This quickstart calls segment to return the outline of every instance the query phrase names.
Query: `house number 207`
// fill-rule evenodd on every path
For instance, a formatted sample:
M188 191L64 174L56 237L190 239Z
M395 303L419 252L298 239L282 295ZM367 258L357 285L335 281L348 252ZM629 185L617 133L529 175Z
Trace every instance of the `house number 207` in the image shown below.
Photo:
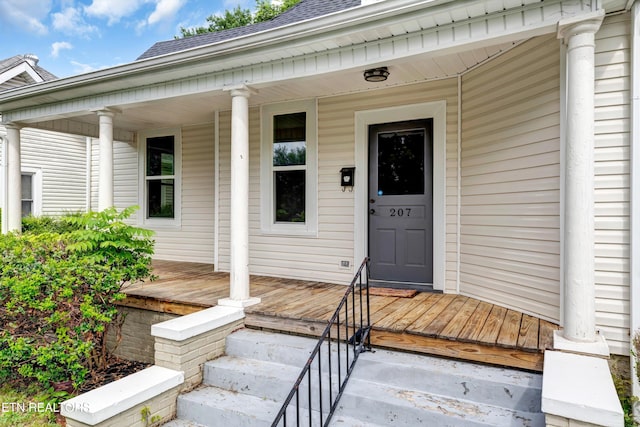
M397 216L400 217L406 216L409 217L411 212L411 208L390 208L390 216L393 217Z

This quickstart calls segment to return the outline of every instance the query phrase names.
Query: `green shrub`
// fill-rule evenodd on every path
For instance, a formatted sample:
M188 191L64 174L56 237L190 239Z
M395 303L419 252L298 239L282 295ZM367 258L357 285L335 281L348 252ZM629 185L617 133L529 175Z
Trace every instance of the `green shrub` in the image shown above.
M66 216L59 218L47 216L29 216L22 218L22 233L38 234L50 232L57 233L66 233L77 229L79 227L68 219L74 216L80 216L80 214L75 214L72 216Z
M3 260L0 272L0 381L18 377L27 382L33 378L45 386L70 379L77 386L83 382L90 371L104 366L107 357L105 338L108 327L118 318L115 302L124 298L123 288L127 284L149 277L153 245L150 231L128 225L123 221L134 212L135 208L129 208L119 213L114 209L67 217L62 221L64 232L55 223L49 232L46 220L37 220L37 227L23 234L8 234L0 237L0 255Z

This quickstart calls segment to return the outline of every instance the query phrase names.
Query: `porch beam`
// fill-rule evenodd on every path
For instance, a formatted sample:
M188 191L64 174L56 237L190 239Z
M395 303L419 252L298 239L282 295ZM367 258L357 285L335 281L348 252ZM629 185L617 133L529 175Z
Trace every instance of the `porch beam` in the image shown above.
M250 298L249 265L249 232L248 228L249 186L249 113L248 100L251 94L251 90L244 86L229 89L232 100L231 133L231 214L230 247L231 251L230 264L230 297L218 301L218 305L223 305L237 307L244 307L259 303L260 298Z
M53 91L71 91L68 95L58 97L59 101L52 103L36 103L32 106L23 106L22 101L7 99L8 107L3 113L6 120L31 123L74 116L95 108L97 102L123 106L207 92L223 90L228 86L250 83L254 85L286 81L292 78L308 77L337 71L359 69L417 55L430 54L436 57L442 54L516 41L554 32L560 18L580 15L593 6L586 0L570 2L559 0L532 1L516 7L500 8L489 13L485 7L471 6L463 2L447 2L437 7L437 17L442 22L434 20L435 10L415 2L409 2L403 13L397 12L385 19L373 20L370 14L362 15L367 8L358 8L343 14L355 14L354 19L362 21L355 34L364 41L356 43L343 41L356 38L351 31L354 21L350 20L344 33L321 23L322 19L309 21L306 25L319 26L316 40L298 26L287 27L277 30L288 33L282 38L274 35L268 40L260 33L214 45L209 48L175 53L175 61L164 58L167 69L159 69L155 58L124 65L96 80L94 84L103 84L101 78L108 79L108 89L94 96L86 96L83 84L77 95L72 85L83 83L80 77L71 79L74 83L63 88L56 88L57 83L49 83ZM312 40L300 46L301 30ZM378 38L379 28L389 28L387 37ZM117 73L120 88L113 88L113 76ZM422 28L407 33L406 26ZM293 42L299 49L286 49ZM33 89L23 89L27 97ZM378 7L385 8L385 2L380 2ZM140 76L144 71L146 77L141 81ZM249 48L255 52L246 53ZM197 58L188 57L197 54Z
M558 28L558 38L562 39L566 46L566 97L565 145L564 216L563 232L564 248L564 298L563 307L564 329L561 336L567 341L577 343L595 343L599 338L596 333L595 309L594 236L594 69L595 32L599 29L604 17L604 11L597 11L588 16L560 21Z
M98 194L98 210L100 211L114 206L113 148L113 118L116 111L109 109L95 111L99 118L99 171Z

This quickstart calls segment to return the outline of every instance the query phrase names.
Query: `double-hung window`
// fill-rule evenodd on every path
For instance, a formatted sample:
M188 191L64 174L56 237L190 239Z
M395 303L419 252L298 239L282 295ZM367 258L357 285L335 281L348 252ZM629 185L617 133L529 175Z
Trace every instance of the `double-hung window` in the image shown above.
M262 107L262 144L261 155L262 229L265 233L288 234L315 234L317 227L317 196L316 192L317 182L316 105L315 100L290 103L269 105Z
M41 214L42 194L42 170L33 168L24 168L21 172L21 217L33 216L37 216Z
M22 217L34 215L34 207L33 174L25 174L24 172L21 176L21 195Z
M144 163L141 168L143 172L141 189L143 194L144 214L145 222L172 225L178 225L180 200L179 182L180 166L180 141L179 132L155 132L141 137L142 153L141 159Z

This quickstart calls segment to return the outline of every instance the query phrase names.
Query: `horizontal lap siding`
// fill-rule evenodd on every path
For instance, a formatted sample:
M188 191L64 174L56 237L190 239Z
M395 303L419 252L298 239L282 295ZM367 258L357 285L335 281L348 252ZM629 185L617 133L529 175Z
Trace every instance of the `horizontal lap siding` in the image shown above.
M212 123L202 125L188 126L182 127L182 176L181 225L177 227L147 227L155 230L156 236L155 258L179 261L197 262L213 264L214 258L214 127Z
M182 127L182 179L181 222L180 226L159 227L147 224L141 226L155 232L155 251L154 258L179 261L213 263L214 251L214 127L213 123L193 126ZM114 141L114 204L118 210L135 205L142 209L144 204L143 195L139 193L139 173L137 144ZM92 203L92 210L98 210L99 146L99 140L94 139L92 145ZM136 224L138 216L144 214L139 210L129 222Z
M113 146L113 155L114 161L113 171L114 181L114 205L119 210L132 206L138 206L142 207L142 202L138 197L138 157L137 144L118 141L114 141ZM91 210L98 211L98 193L100 161L99 139L92 139L91 150ZM137 211L132 217L129 222L135 224L137 220Z
M347 260L353 265L358 265L361 260L354 260L354 192L342 191L340 184L340 168L355 165L355 111L434 101L447 100L447 176L454 179L447 181L447 290L452 291L456 289L456 206L457 104L457 79L441 81L349 95L318 99L318 237L275 236L262 234L260 226L260 187L260 124L259 109L251 108L250 113L250 273L348 284L353 274L351 269L340 269L340 260ZM220 196L219 269L229 270L230 126L230 112L220 112ZM368 185L364 182L355 185Z
M58 215L71 212L86 211L86 182L87 178L86 161L86 137L26 128L21 130L21 168L34 168L42 170L42 215Z
M463 76L462 87L460 290L465 295L502 305L555 321L560 319L560 151L559 44L555 39L546 37L531 40Z
M630 150L629 141L630 103L630 61L629 38L630 30L629 13L607 18L596 35L595 72L596 81L595 110L595 241L596 317L597 326L603 333L613 353L629 355L630 300L629 225Z

